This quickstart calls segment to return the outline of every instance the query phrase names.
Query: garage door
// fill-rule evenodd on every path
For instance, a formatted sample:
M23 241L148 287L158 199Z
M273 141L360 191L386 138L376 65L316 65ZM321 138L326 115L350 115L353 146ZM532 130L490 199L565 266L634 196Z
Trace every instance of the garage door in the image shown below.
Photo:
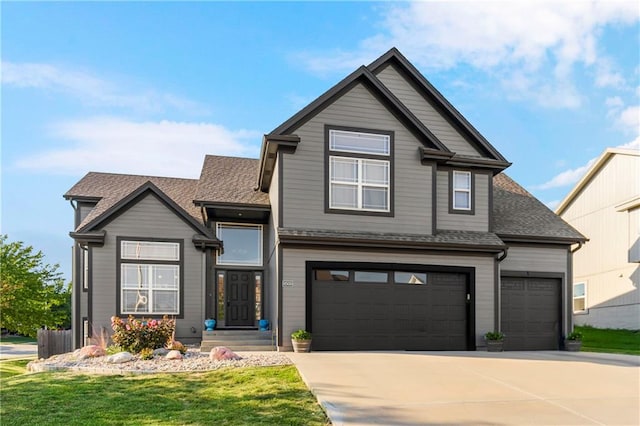
M555 350L559 348L561 322L561 279L503 277L501 288L501 329L506 334L504 350Z
M467 303L468 285L468 275L463 273L426 272L397 270L376 271L366 270L351 270L345 269L313 269L312 276L311 318L314 350L467 350L468 307Z

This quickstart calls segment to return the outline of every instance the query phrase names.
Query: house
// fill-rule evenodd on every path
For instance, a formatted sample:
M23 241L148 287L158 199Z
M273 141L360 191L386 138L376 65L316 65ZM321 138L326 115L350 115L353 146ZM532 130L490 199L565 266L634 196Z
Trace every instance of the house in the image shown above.
M312 331L314 350L473 350L485 348L484 333L500 329L508 335L506 349L559 349L563 337L572 329L572 247L586 239L502 172L511 164L394 48L367 66L360 67L299 112L264 136L259 159L206 156L198 180L97 173L89 173L64 195L75 207L75 229L70 234L75 242L73 315L76 346L97 330L108 329L111 315L153 317L167 314L177 318L177 339L194 344L209 336L202 325L205 318L217 319L217 329L250 333L262 318L269 321L278 350L291 350L290 332L302 328Z
M573 304L574 320L576 324L607 328L640 329L640 150L608 148L597 159L582 178L559 205L556 211L561 217L589 238L589 242L574 254L573 287Z

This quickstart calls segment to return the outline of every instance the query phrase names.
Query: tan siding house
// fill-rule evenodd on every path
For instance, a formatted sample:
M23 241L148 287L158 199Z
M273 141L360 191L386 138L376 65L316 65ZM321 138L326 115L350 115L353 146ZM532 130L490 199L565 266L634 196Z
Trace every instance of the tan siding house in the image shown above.
M573 283L573 309L575 323L603 328L640 329L640 255L638 251L640 235L640 151L609 148L595 162L576 186L561 203L556 211L561 217L590 239L574 256Z

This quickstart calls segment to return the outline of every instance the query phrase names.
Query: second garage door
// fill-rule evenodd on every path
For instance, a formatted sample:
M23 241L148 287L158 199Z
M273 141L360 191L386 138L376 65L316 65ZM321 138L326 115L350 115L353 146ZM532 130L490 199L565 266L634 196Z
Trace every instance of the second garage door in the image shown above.
M312 270L311 317L314 350L468 350L468 298L469 292L468 275L464 273L388 270L353 270L345 269L316 269Z
M561 319L561 280L553 278L509 277L502 277L501 294L501 329L506 335L504 346L504 350L558 350L560 341Z

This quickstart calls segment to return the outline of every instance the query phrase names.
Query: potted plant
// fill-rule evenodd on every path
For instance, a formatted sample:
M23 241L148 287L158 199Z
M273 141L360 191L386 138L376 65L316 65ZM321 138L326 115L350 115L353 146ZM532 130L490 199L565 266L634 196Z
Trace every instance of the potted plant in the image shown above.
M503 352L503 346L504 342L505 334L499 331L494 332L487 332L484 336L485 340L487 344L487 350L490 352Z
M573 352L579 352L581 348L582 340L582 333L575 331L573 331L567 335L564 342L565 350Z
M302 329L300 329L293 332L291 336L294 352L310 352L311 342L312 340L311 333Z

